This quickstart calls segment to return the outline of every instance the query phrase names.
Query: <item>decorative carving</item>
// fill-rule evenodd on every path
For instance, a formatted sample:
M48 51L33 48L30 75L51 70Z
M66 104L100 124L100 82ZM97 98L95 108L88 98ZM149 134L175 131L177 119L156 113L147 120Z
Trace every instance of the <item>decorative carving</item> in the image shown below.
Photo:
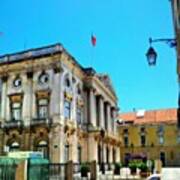
M12 103L13 102L22 102L23 97L23 93L17 93L13 94L10 94L9 97Z
M36 94L36 95L38 99L45 98L49 98L50 94L50 90L39 90L41 91L37 91Z

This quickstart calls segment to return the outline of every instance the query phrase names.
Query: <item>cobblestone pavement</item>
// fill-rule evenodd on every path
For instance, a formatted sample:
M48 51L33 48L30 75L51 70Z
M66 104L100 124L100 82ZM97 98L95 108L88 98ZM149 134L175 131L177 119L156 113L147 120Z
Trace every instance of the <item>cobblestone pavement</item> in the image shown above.
M162 180L180 180L180 168L163 168L162 171Z

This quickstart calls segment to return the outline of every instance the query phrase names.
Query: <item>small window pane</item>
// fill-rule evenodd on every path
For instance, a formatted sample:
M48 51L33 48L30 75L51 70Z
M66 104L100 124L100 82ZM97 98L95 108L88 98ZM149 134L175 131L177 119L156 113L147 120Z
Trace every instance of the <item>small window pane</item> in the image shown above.
M124 136L124 145L127 146L128 146L129 142L128 141L128 137L126 136Z
M164 137L163 136L159 136L159 143L162 144L164 143Z
M19 103L13 103L11 109L12 115L11 113L12 120L21 120L21 104Z
M82 123L82 109L78 107L77 110L77 123L80 124Z
M141 145L144 146L145 146L146 142L146 140L145 135L141 135Z
M48 100L46 99L40 99L39 101L39 105L47 105L48 104Z
M20 108L21 104L19 103L13 103L12 107L15 108Z
M70 114L71 108L71 102L66 100L65 99L64 106L64 117L70 119L71 113Z
M48 111L47 106L40 106L39 109L39 118L47 118L48 116Z
M69 145L65 145L64 150L64 160L66 163L69 159Z

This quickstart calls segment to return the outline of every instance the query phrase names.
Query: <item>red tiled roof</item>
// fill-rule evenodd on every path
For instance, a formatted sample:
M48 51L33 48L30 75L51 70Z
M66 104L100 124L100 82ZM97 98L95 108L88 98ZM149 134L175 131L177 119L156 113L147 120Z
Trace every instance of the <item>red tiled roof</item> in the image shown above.
M167 109L155 110L145 111L143 116L137 116L137 112L124 113L120 114L119 115L119 119L120 119L126 122L131 122L135 124L143 124L166 123L176 123L177 121L177 109L173 108L175 109Z

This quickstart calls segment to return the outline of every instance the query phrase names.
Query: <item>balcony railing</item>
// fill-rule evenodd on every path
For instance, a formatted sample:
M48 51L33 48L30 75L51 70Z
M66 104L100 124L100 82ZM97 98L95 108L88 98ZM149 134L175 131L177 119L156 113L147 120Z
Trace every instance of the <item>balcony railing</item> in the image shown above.
M2 127L7 128L14 128L23 127L24 124L22 120L12 120L8 121L5 121L3 125L2 126Z
M32 119L30 123L32 126L37 125L47 125L47 126L51 125L52 121L50 118L36 118Z

